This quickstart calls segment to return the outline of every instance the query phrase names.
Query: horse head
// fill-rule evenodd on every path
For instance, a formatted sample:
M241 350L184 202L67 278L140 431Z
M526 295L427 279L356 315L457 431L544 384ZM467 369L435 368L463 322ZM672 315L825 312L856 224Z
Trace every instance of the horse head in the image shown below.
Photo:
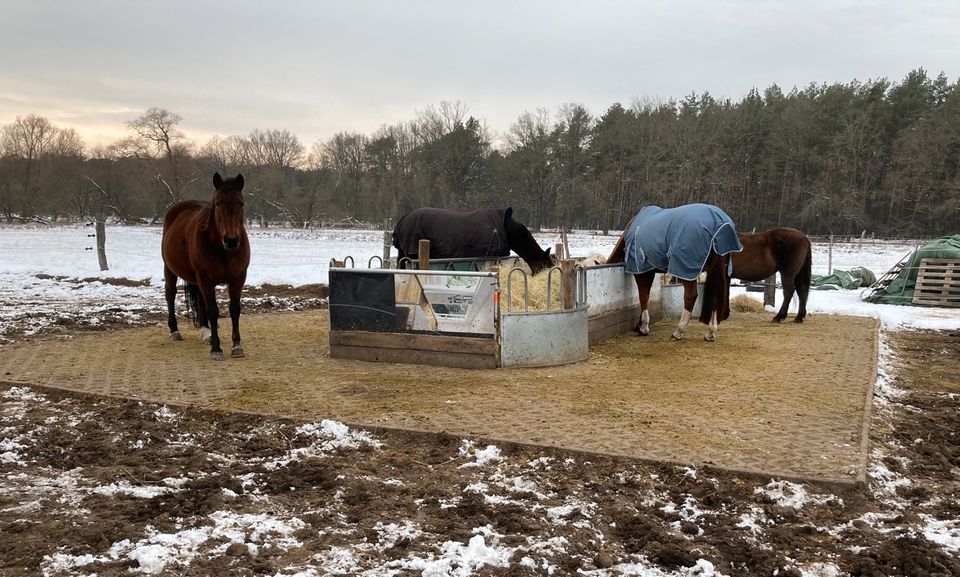
M534 277L540 272L554 265L554 259L550 254L550 249L543 250L526 227L512 218L513 210L509 206L504 213L504 228L506 232L508 246L522 258L529 266Z
M224 180L218 172L213 177L214 191L211 202L213 222L221 238L220 239L224 248L231 251L239 248L244 225L244 201L242 192L244 184L244 180L242 174Z
M532 275L535 276L544 270L552 267L556 265L556 260L555 255L550 255L550 248L543 252L543 256L530 259L524 259L528 264L530 266Z

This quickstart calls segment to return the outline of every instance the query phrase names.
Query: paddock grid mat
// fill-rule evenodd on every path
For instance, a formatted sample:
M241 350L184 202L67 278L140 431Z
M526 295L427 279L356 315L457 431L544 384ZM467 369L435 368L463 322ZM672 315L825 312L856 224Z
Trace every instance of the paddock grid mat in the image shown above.
M876 319L813 314L803 323L770 323L771 313L734 313L720 327L717 342L703 342L704 325L691 322L685 342L670 341L675 321L655 322L650 336L623 335L593 347L587 361L549 368L476 370L330 359L328 352L328 311L317 311L243 315L240 326L247 358L213 362L191 327L181 342L170 341L164 325L28 341L0 348L0 380L186 406L248 411L309 419L330 418L354 425L431 431L661 461L711 465L727 469L830 482L853 483L865 480L871 398L877 367L879 323ZM229 344L228 318L220 329Z

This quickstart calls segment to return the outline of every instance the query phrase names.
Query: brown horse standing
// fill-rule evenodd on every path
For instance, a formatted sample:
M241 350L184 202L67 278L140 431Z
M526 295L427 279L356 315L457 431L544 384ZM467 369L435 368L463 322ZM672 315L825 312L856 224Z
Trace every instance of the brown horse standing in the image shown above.
M779 271L782 285L783 302L778 312L772 320L779 323L787 317L789 307L795 291L799 300L799 306L794 322L802 323L806 315L806 304L811 284L812 252L811 243L805 234L795 228L784 227L771 229L757 234L738 233L744 251L732 254L733 270L731 277L747 281L759 281L767 278Z
M162 239L162 253L164 264L165 294L168 311L168 323L171 339L182 340L177 324L174 308L177 278L182 278L187 284L188 297L196 304L195 324L200 329L201 339L206 342L208 333L211 347L211 359L224 360L218 332L219 309L216 302L215 287L220 284L227 284L230 299L229 310L232 323L232 357L244 357L239 330L240 300L250 258L250 247L244 224L243 177L239 174L233 178L222 179L218 172L213 175L214 191L210 202L191 200L181 201L170 207L165 215Z

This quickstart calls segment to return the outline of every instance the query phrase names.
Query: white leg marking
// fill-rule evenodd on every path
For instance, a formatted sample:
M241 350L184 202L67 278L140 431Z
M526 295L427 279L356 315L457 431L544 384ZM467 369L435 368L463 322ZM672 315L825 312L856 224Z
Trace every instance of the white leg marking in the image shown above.
M206 344L209 344L211 336L211 330L207 327L200 327L199 331L199 335L202 342Z
M708 330L704 337L704 340L711 342L715 341L718 327L717 316L717 312L713 311L710 322L708 325Z
M689 323L690 316L690 312L684 309L681 314L680 321L676 329L672 335L672 339L677 340L683 340L685 332Z
M648 310L643 310L641 315L640 334L645 335L649 335L649 325L650 319Z

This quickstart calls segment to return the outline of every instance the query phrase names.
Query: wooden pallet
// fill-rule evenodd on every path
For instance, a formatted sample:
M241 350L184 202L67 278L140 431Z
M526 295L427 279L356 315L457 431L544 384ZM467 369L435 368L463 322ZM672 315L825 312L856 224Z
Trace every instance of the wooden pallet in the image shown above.
M960 307L960 259L921 259L912 303L917 304L950 307Z

